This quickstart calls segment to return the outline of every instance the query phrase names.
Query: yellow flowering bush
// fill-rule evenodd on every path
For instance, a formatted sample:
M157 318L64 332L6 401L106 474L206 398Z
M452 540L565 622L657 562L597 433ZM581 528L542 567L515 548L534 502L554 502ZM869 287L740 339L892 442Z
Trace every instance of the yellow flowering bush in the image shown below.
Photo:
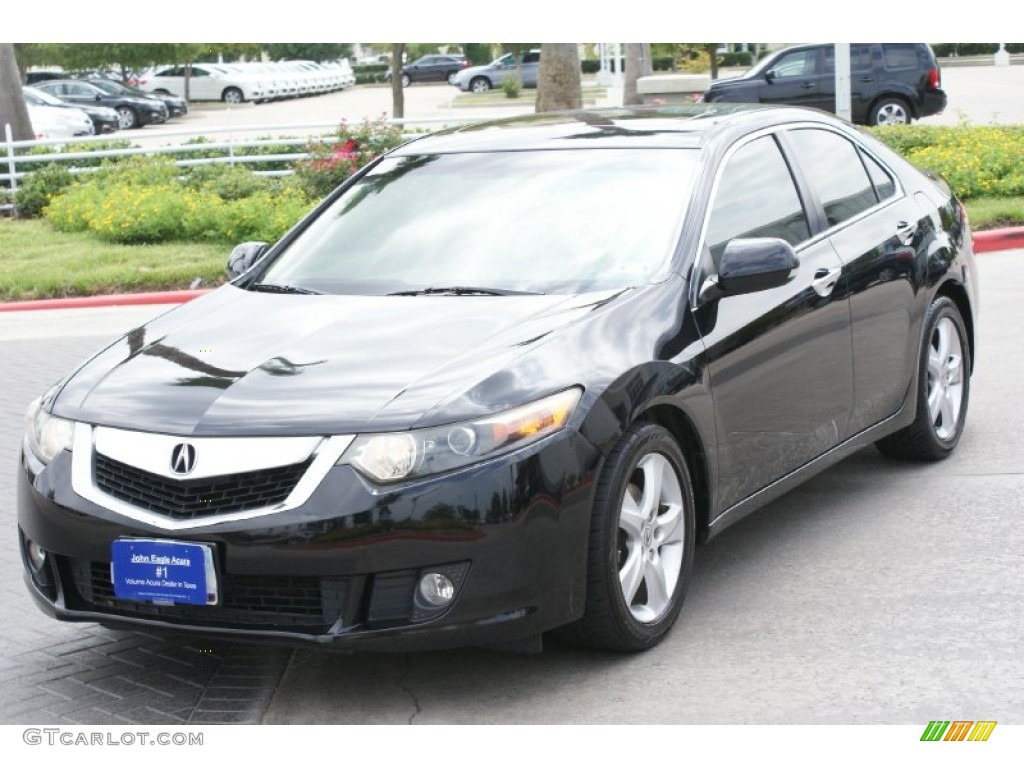
M891 126L872 129L874 134L916 166L942 174L958 196L965 199L986 196L1003 197L1024 195L1024 126L968 126L946 127L918 126Z
M169 241L212 241L233 243L248 240L275 241L313 206L303 190L287 181L261 179L253 184L239 178L240 169L226 169L220 177L205 170L201 178L190 179L169 160L141 157L111 167L105 167L85 181L71 186L54 198L44 210L44 216L60 231L90 231L107 240L120 243L157 243Z

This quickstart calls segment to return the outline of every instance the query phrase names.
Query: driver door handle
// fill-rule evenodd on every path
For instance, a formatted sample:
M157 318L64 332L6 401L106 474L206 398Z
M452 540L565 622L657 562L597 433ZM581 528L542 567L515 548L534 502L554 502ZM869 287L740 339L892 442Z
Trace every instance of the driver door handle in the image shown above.
M816 293L822 297L827 297L831 294L839 280L842 269L841 267L831 268L820 268L816 271L811 284Z

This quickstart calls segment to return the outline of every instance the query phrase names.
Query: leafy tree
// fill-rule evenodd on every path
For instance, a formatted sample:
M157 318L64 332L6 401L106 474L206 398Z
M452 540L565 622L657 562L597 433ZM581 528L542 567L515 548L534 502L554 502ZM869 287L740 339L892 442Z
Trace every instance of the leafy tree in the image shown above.
M493 44L489 43L461 43L462 50L467 60L473 65L482 65L490 63L493 59Z
M310 60L319 62L335 60L352 55L352 45L347 43L263 43L262 48L272 60Z
M572 109L582 109L581 67L576 43L552 43L541 45L541 55L538 76L538 87L536 105L536 112Z

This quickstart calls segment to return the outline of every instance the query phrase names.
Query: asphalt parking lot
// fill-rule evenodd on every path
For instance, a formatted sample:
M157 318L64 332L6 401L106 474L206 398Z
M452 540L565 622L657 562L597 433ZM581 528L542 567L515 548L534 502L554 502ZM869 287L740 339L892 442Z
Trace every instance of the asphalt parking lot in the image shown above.
M1024 405L1014 399L1024 368L1018 349L1019 296L1024 289L1024 250L979 255L982 304L978 330L979 352L965 437L953 458L936 465L903 465L865 450L743 521L697 553L694 580L679 624L660 647L637 657L585 653L552 644L538 657L475 650L417 655L341 655L322 651L275 649L183 637L169 638L54 622L35 609L23 585L15 532L14 481L25 404L113 334L161 311L160 307L0 314L0 467L0 512L3 528L0 586L7 612L0 635L0 723L89 724L256 722L279 723L926 723L934 718L1024 721L1024 660L1018 650L1024 627L1020 586L1024 581Z

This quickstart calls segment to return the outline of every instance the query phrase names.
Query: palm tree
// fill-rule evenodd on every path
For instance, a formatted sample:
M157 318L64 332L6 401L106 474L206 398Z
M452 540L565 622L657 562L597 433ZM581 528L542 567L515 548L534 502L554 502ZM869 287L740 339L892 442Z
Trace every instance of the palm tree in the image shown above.
M22 91L20 75L15 56L13 43L0 43L0 141L3 137L3 125L10 124L14 141L31 140L35 137Z
M581 67L576 43L541 44L541 53L538 77L538 87L536 105L536 112L542 112L582 108Z

